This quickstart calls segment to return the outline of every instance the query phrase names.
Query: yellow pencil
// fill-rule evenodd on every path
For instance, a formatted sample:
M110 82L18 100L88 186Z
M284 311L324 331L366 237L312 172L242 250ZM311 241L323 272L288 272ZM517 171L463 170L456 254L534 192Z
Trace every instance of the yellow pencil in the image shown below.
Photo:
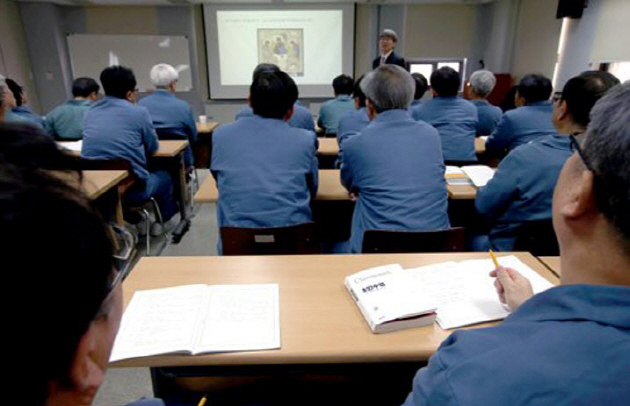
M205 395L200 401L198 404L198 406L204 406L207 400L207 396Z
M493 261L496 268L499 268L499 264L495 255L491 249L490 248L489 253Z

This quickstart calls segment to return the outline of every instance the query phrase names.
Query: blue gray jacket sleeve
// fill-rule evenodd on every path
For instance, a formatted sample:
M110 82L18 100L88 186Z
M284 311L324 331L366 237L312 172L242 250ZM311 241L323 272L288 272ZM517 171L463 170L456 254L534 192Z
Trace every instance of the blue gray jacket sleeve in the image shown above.
M319 167L317 155L318 147L318 142L317 137L314 131L309 131L309 133L314 139L313 144L313 148L311 156L311 167L309 176L311 179L309 186L310 191L312 199L314 199L317 193L319 180L318 177L319 171Z
M341 163L340 171L341 181L343 185L348 191L352 192L354 185L353 186L354 177L352 169L351 158L351 152L349 152L348 147L351 142L349 139L344 145L343 161Z
M141 108L142 114L142 122L140 123L141 127L143 144L145 145L145 150L147 154L147 158L152 155L157 151L159 147L159 143L158 138L152 123L151 118L148 112L145 108Z
M490 218L496 218L502 215L510 204L518 194L518 175L526 163L519 159L518 147L502 161L496 171L492 179L488 182L486 186L479 189L476 196L475 203L478 212Z
M447 406L459 404L456 399L451 386L448 380L448 374L447 369L441 360L439 352L431 357L427 366L419 370L414 378L412 386L412 390L402 406L425 406L434 405Z
M493 154L497 154L502 152L509 147L511 135L513 131L512 126L510 120L508 116L504 114L493 132L489 137L486 142L485 148L488 153Z
M187 131L189 140L191 147L194 142L196 142L198 135L197 128L193 112L191 107L189 105L188 107L188 111L186 120L185 125L187 127Z

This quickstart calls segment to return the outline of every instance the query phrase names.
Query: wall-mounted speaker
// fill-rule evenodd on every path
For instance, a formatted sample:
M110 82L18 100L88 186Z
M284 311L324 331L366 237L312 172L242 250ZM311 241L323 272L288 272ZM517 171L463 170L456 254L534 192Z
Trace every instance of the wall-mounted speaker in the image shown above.
M567 17L575 19L578 19L582 17L584 9L587 7L587 0L559 0L556 18L561 19Z

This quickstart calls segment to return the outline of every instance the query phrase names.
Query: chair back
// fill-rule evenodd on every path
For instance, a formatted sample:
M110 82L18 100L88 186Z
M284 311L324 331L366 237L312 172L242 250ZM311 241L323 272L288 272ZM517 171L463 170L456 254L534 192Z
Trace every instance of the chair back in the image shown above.
M156 129L156 133L158 137L159 140L187 140L187 137L183 135L176 133L169 129Z
M515 244L515 251L527 251L536 256L559 256L559 247L556 235L553 226L552 219L541 220L525 222L519 227Z
M321 253L321 248L316 238L316 229L314 221L291 226L283 227L254 228L234 227L221 227L220 231L222 244L223 255L280 255L303 254L317 254Z
M456 227L443 230L431 231L384 230L366 230L364 234L362 250L363 253L404 253L427 252L456 252L465 250L465 228L461 227Z

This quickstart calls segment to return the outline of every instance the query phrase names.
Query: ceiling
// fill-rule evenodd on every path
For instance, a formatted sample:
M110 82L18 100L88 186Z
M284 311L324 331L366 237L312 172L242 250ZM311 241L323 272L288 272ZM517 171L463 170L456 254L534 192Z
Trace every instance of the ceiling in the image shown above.
M19 1L42 2L64 5L80 6L91 5L128 5L133 6L162 5L175 5L198 4L208 3L221 4L244 4L248 3L263 4L302 3L354 3L381 4L479 4L491 2L495 0L16 0Z

